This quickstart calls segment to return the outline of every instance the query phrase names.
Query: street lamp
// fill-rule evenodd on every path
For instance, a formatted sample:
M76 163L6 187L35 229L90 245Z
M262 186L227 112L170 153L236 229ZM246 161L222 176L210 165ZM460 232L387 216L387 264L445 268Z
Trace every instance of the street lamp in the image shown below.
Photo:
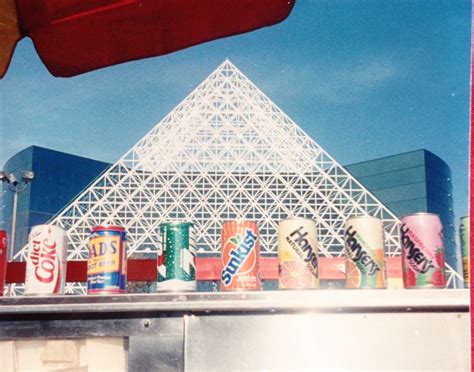
M11 173L4 171L0 171L0 180L7 183L8 190L14 192L13 203L11 236L10 243L9 260L13 260L16 232L16 223L18 200L18 194L26 190L28 183L34 179L34 171L21 171L21 179L22 180L18 181L15 175Z

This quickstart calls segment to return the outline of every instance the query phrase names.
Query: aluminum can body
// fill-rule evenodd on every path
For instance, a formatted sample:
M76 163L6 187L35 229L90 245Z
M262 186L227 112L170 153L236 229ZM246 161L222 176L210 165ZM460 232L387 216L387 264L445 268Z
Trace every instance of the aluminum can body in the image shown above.
M67 234L62 228L51 225L38 225L33 227L29 235L24 294L27 295L45 295L64 294L66 275L67 251Z
M300 218L293 218L280 221L278 231L278 251L279 273L279 289L314 289L319 288L318 265L318 249L316 225L313 220Z
M126 233L125 228L117 226L97 226L92 228L88 243L89 256L87 266L87 294L120 294L126 292L127 272Z
M8 250L7 235L6 231L2 230L0 230L0 296L3 296L5 282L6 276L6 268L8 257L7 259Z
M367 216L349 218L346 222L344 238L346 255L345 265L346 273L346 288L368 288L381 289L385 288L384 242L384 238L383 221L378 218Z
M418 213L406 216L401 219L401 233L402 255L403 279L405 288L445 288L446 284L445 271L445 257L442 226L439 216L431 213Z
M245 291L260 290L259 260L260 250L260 240L258 227L255 221L239 220L232 220L224 223L221 232L221 260L222 264L221 279L221 291Z
M464 287L469 289L470 283L470 229L469 216L461 217L459 231L460 235L460 239L463 271Z
M158 278L157 287L157 291L194 291L197 289L196 272L196 242L194 225L190 222L183 222L178 221L164 223L159 226L159 236L157 264Z

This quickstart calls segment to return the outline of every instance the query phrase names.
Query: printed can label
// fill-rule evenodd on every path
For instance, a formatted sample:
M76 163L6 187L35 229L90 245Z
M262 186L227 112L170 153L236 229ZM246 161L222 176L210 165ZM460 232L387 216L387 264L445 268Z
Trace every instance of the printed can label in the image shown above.
M318 250L316 226L314 221L308 219L298 218L282 220L279 224L278 237L279 284L279 289L312 289L319 288L318 267Z
M126 233L124 227L112 226L97 226L92 229L88 244L89 255L87 269L87 275L88 279L87 286L87 294L114 294L126 292L127 271L126 264Z
M7 239L7 235L6 231L2 230L0 230L0 296L3 296L4 288L6 277L7 254L8 250Z
M470 283L470 246L469 242L470 236L469 217L467 216L461 218L460 227L459 229L462 259L463 271L464 287L469 289Z
M401 219L401 229L402 259L404 288L445 288L446 284L445 273L445 256L443 240L442 225L438 216L434 214L424 213L420 213L407 216Z
M253 221L239 221L228 221L223 225L221 233L221 241L222 247L221 254L222 268L221 275L221 291L260 290L259 262L260 246L259 230L257 224Z
M159 236L157 266L158 276L157 291L194 291L197 289L196 274L196 246L194 225L189 222L170 222L159 225Z
M67 234L62 228L50 225L38 225L33 228L29 235L28 244L28 253L26 267L25 288L24 295L41 295L64 294L66 275L67 243Z
M384 246L383 221L374 217L365 216L351 218L346 221L345 238L344 236L345 243L346 259L345 263L346 275L346 288L373 288L380 289L385 288Z

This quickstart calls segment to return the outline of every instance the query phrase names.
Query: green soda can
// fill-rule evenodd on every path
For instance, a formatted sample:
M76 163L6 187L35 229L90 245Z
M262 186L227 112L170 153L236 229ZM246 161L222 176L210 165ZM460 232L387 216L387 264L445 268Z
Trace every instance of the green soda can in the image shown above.
M462 259L463 269L464 287L469 289L470 283L470 246L469 241L470 233L469 220L469 216L461 217L459 231L460 235L460 239Z
M157 291L195 291L197 287L196 276L196 250L194 226L191 222L181 222L177 221L164 223L159 226L159 235L157 265L158 276Z

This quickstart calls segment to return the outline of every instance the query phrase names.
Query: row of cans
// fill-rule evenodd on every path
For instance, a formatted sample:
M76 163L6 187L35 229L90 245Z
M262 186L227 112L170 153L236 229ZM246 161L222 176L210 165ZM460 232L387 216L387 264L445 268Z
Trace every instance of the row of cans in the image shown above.
M446 288L445 266L445 254L443 240L442 225L438 215L429 213L418 213L402 218L400 230L402 253L403 282L405 288ZM386 273L384 251L384 229L382 220L374 217L362 216L350 218L346 221L344 238L345 246L345 260L346 288L386 288ZM278 233L279 289L319 289L318 249L317 232L315 221L309 219L296 218L280 221ZM224 223L221 232L221 291L261 290L259 267L260 245L259 229L255 221L235 220ZM160 240L158 252L158 290L196 290L195 244L194 229L192 223L168 223L160 226Z
M29 236L24 295L40 295L63 294L66 280L67 234L62 228L51 225L40 225L34 227ZM127 276L127 237L125 228L117 226L97 226L92 228L88 243L87 280L87 294L120 294L126 292ZM173 290L191 291L196 289L196 254L194 232L191 223L183 222L160 224L159 231L158 258L157 262L158 279L157 288L162 291Z
M403 280L405 288L444 288L446 284L444 252L441 221L437 215L428 213L419 213L402 218L400 241L402 246ZM344 228L346 288L386 288L383 221L374 217L362 216L348 219ZM319 289L317 229L314 220L299 218L280 221L278 233L279 289ZM221 232L221 291L246 290L260 290L259 258L260 252L260 240L258 226L254 221L235 220L224 223ZM159 239L157 253L157 291L196 291L196 243L194 225L190 222L169 222L159 225ZM64 294L66 274L67 235L64 230L56 226L42 225L33 228L30 234L25 286L25 294ZM87 266L87 290L89 294L109 294L126 292L127 273L126 232L123 227L109 226L97 226L92 229L88 243L89 256ZM0 254L6 256L6 234L2 234ZM468 228L468 218L462 220L461 233L465 235ZM0 275L4 267L0 264Z
M52 225L38 225L33 228L29 235L24 294L29 295L40 295L63 294L65 289L67 261L67 245L68 241L66 232L62 228ZM89 256L87 264L87 289L89 294L100 293L124 293L126 286L126 236L125 229L120 227L105 227L99 226L92 229L88 244Z
M441 222L437 214L426 213L418 213L401 218L400 237L402 253L402 264L404 288L445 288L446 284L445 267L445 255ZM346 288L386 288L386 279L384 263L384 235L383 222L379 219L372 217L358 217L347 220L345 234L346 260Z
M445 256L441 221L437 215L428 213L418 213L402 218L400 230L401 234L403 278L404 288L442 288L446 287L445 266ZM383 221L374 217L362 216L348 219L344 228L346 288L386 288L386 273L384 251L384 234ZM278 235L279 289L312 289L319 288L318 252L317 231L315 222L309 219L296 218L280 221ZM260 240L258 226L254 221L227 221L223 226L221 233L221 287L221 291L246 290L260 290L259 260L260 250ZM162 225L160 232L161 239L158 254L158 290L191 290L195 289L195 247L195 242L192 223ZM184 229L177 237L175 236L180 229ZM167 232L162 230L172 228Z
M402 263L404 288L445 288L446 284L445 269L445 256L441 221L437 215L428 213L418 213L401 218L400 236L402 251ZM379 289L386 288L386 273L384 253L384 234L383 221L375 217L362 216L350 218L346 221L344 238L345 248L345 262L346 288L370 288ZM318 288L318 249L315 223L311 220L295 219L282 221L279 226L278 244L279 266L279 289L290 289Z

